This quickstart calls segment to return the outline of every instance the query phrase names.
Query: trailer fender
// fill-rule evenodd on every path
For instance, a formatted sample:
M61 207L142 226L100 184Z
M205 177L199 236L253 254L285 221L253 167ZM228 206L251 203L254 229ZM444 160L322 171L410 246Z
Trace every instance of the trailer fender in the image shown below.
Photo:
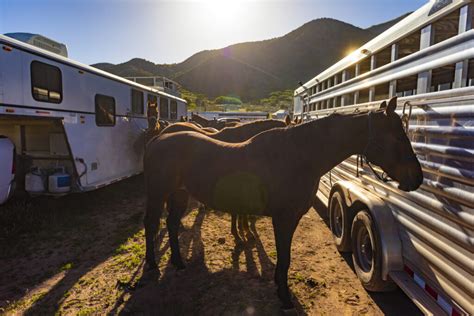
M403 270L402 247L398 231L398 227L390 207L379 197L367 190L349 181L339 181L332 187L331 195L334 190L338 190L343 194L347 207L357 207L361 203L366 206L368 210L375 222L376 229L380 237L382 249L382 279L387 280L389 272Z

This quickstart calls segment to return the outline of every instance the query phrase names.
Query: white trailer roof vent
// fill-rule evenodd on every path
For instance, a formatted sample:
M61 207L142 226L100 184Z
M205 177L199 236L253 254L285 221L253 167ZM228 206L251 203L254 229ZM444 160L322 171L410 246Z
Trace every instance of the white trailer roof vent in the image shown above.
M48 38L44 36L38 34L24 33L7 33L4 35L26 43L65 57L68 57L68 54L66 45L55 41Z

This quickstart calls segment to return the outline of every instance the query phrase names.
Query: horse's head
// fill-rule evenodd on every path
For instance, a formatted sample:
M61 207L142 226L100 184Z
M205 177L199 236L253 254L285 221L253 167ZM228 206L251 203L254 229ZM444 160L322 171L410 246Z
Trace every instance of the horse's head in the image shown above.
M368 121L368 127L369 131L368 142L365 150L365 154L368 160L378 165L393 179L399 182L399 189L406 191L412 191L417 189L423 182L423 176L420 164L413 150L410 142L404 130L401 118L395 112L397 105L397 97L390 99L388 104L384 101L381 105L381 111L373 112L369 114Z

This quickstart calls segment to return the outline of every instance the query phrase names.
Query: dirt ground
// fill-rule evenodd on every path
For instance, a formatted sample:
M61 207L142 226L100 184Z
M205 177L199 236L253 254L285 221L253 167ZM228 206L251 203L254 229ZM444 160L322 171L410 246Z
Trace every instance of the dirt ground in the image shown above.
M183 225L180 236L181 250L188 268L178 272L168 264L170 253L165 226L160 230L159 256L161 275L143 274L144 238L142 221L145 204L142 177L136 177L94 192L67 196L59 199L43 198L25 202L13 201L0 209L0 314L55 314L94 315L98 314L183 315L282 315L273 280L273 274L276 258L271 220L267 218L260 218L256 223L255 241L236 246L230 232L230 215L191 209L182 221ZM327 224L324 206L318 205L305 215L295 233L289 277L298 315L419 315L419 311L400 290L391 293L371 294L363 289L353 271L350 255L341 256L334 246Z

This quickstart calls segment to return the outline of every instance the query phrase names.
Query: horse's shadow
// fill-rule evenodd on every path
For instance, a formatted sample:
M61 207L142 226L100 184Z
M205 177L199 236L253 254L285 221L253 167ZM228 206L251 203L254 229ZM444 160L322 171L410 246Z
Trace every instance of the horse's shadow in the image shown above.
M201 234L201 228L206 216L206 211L199 211L191 228L181 232L180 237L181 253L187 257L185 270L177 271L169 262L162 271L163 275L158 280L152 278L145 272L137 283L138 285L130 292L131 296L122 307L122 301L117 301L115 311L123 315L134 314L183 315L195 315L274 314L279 314L281 304L276 295L276 287L273 282L273 275L274 265L267 255L254 225L253 230L255 240L250 243L236 245L232 252L232 268L225 268L216 272L210 271L206 264L204 245ZM306 315L300 303L294 298L297 314ZM241 269L239 259L244 252L246 269ZM159 250L157 260L164 253L163 248ZM258 269L257 258L261 268L261 275ZM254 259L254 248L258 254ZM168 248L168 242L161 247Z

